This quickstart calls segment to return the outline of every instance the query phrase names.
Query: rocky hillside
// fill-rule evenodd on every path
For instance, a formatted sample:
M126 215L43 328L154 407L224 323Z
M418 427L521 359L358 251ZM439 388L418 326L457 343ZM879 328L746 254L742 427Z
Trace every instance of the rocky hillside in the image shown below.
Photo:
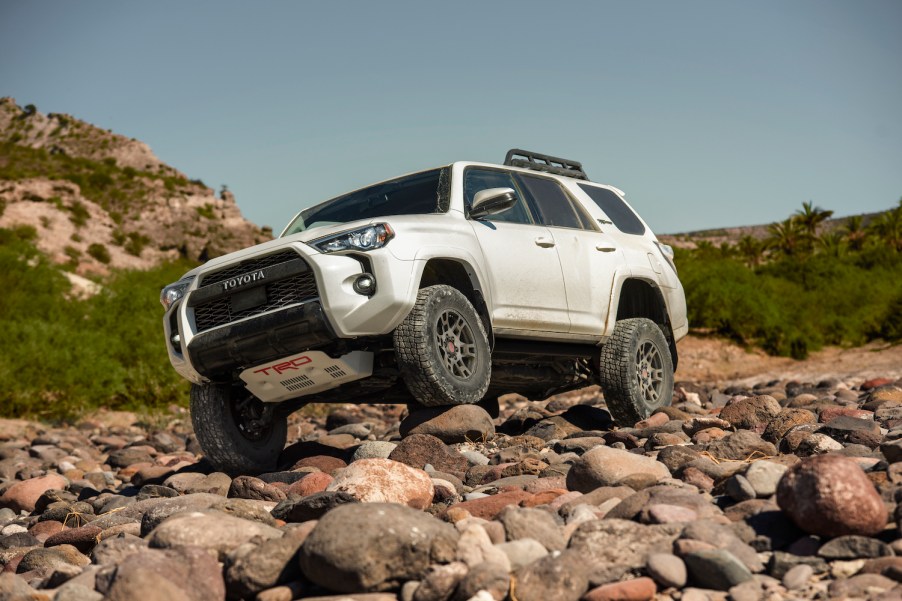
M146 268L177 257L204 260L272 238L271 232L244 220L232 194L225 190L217 196L212 189L160 161L146 144L102 129L66 114L42 114L31 105L19 107L11 97L0 99L0 227L31 226L37 231L37 245L55 262L80 275L103 274L110 268Z

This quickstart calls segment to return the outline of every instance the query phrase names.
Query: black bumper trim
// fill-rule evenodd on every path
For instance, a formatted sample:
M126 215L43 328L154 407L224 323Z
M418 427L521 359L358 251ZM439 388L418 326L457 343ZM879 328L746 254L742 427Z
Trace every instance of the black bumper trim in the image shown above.
M191 340L187 350L192 364L196 371L207 378L215 379L228 375L236 370L246 368L332 342L336 337L327 320L319 301L312 301L200 333Z

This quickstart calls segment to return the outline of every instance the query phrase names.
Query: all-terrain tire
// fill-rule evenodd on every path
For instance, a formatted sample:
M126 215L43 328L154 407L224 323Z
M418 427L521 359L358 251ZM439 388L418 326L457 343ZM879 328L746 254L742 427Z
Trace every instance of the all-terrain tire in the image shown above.
M394 332L393 338L396 358L402 377L409 391L418 402L427 407L478 403L487 391L491 375L491 358L487 335L481 319L473 306L463 294L451 286L436 285L420 289L414 307Z
M237 402L250 399L250 393L240 387L223 384L191 384L190 411L195 433L204 453L216 468L233 475L255 474L274 470L287 439L287 416L275 413L266 428L254 433L247 433L242 429Z
M600 360L600 382L608 409L616 422L622 426L631 426L649 416L658 408L669 405L672 401L673 387L673 365L667 341L660 327L653 321L643 318L634 318L617 321L612 336L602 349Z

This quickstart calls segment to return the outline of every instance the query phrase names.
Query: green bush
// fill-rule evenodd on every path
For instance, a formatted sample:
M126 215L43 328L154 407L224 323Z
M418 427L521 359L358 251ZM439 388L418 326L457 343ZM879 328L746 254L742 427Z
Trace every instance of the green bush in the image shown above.
M111 256L106 246L99 243L93 243L88 246L87 253L98 261L104 264L109 264L111 260Z
M168 264L152 270L116 272L104 285L102 293L85 300L71 299L69 281L33 246L34 228L0 229L0 284L5 292L0 297L0 323L5 334L0 339L0 402L5 414L56 419L71 417L98 406L126 409L154 409L187 400L187 385L169 365L162 333L162 310L158 301L159 288L177 279L194 265L184 263Z

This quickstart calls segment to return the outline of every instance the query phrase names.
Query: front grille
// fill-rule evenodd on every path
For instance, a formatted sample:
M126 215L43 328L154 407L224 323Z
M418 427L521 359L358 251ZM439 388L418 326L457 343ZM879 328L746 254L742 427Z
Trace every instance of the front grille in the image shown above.
M244 274L266 268L267 267L299 258L299 254L292 250L286 250L270 255L246 260L219 271L209 274L205 274L202 279L200 285L205 286L225 281Z
M298 254L292 251L285 251L257 259L252 259L203 277L202 288L195 293L194 301L189 301L194 308L194 321L198 333L249 317L316 299L318 295L315 276ZM279 277L259 286L238 288L232 294L225 292L215 284L249 273L285 263L279 267L266 270L270 277ZM265 296L261 294L258 300L252 296L263 288ZM252 295L248 302L247 293ZM215 292L206 293L212 288Z

